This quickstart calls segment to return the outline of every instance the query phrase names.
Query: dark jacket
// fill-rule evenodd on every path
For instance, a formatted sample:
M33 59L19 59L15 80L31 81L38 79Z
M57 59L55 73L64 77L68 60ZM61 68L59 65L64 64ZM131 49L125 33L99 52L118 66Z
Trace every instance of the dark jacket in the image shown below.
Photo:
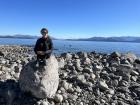
M51 53L53 49L53 45L52 40L49 36L45 39L44 38L40 38L38 39L34 48L34 51L37 55L37 51L44 51L51 50L50 54Z

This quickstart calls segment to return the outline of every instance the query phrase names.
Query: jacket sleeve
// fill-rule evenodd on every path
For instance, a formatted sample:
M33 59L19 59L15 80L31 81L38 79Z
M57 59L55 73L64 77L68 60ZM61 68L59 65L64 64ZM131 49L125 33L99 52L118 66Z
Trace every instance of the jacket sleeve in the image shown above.
M34 49L34 51L37 55L37 50L39 43L39 38L36 42Z
M46 51L46 54L51 53L52 53L53 49L53 43L51 38L49 38L49 50Z

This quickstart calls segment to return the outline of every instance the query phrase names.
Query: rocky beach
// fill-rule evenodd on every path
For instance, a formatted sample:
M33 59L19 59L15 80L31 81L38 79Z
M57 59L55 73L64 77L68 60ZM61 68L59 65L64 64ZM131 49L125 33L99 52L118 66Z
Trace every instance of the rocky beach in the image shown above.
M56 93L53 97L43 98L39 98L32 94L37 94L36 91L32 91L32 93L28 92L24 92L20 83L19 79L21 71L26 68L30 70L30 64L36 60L36 56L33 51L33 46L17 46L1 45L0 48L0 105L140 105L140 58L133 53L129 53L123 54L120 52L111 52L110 54L98 53L94 51L90 52L64 53L60 55L54 55L58 63L58 70L59 80L58 78L59 83L57 88ZM55 68L56 63L53 59L51 62L54 63ZM51 91L55 91L55 87L49 90ZM23 75L22 80L26 79ZM57 87L57 85L52 85ZM55 74L54 72L51 74ZM52 78L52 80L54 79L56 78Z

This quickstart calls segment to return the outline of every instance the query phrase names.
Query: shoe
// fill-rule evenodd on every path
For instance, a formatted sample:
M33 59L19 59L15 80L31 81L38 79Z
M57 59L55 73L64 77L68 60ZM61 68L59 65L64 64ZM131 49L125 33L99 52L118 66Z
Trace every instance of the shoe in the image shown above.
M39 64L39 65L44 66L46 65L46 60L44 59L40 61Z
M36 61L36 67L39 67L39 61Z

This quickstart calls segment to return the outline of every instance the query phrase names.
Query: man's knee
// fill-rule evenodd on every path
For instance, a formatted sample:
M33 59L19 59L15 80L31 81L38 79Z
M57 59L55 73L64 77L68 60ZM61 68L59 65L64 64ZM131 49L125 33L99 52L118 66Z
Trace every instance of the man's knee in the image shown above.
M46 53L46 59L50 58L51 54L52 53L48 53L47 55Z

